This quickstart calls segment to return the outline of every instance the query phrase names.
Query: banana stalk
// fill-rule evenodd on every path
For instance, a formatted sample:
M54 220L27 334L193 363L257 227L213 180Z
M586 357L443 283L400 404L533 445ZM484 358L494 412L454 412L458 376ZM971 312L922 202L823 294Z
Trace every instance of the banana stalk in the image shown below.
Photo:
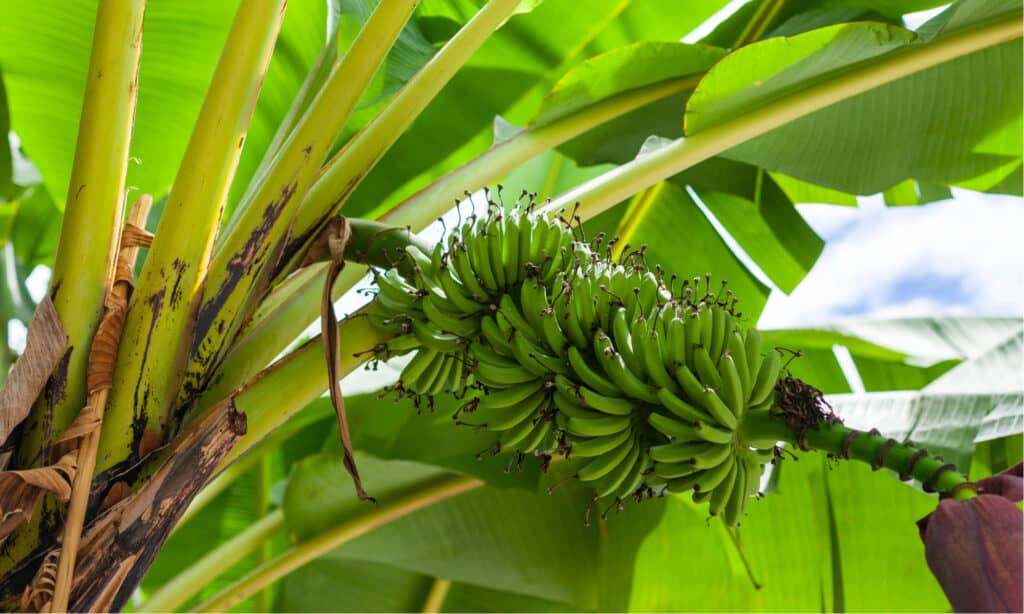
M175 406L187 406L203 388L228 349L227 344L254 309L270 281L268 267L277 261L283 239L301 202L335 139L340 132L359 98L417 4L417 0L396 0L379 4L345 56L332 72L320 92L280 150L252 197L239 205L242 211L232 232L218 247L210 265L204 298L197 311L195 332L184 382Z
M239 7L159 223L152 247L147 257L131 300L114 378L119 384L111 392L109 412L104 424L97 468L102 472L121 462L136 460L144 451L144 441L162 442L171 405L180 384L186 353L190 350L195 311L202 296L210 254L226 195L231 183L261 85L283 17L285 0L275 0ZM137 428L141 420L146 426L144 430Z
M98 3L94 34L76 148L59 243L49 291L68 337L67 354L24 424L18 450L18 466L27 468L44 465L53 443L73 421L85 401L88 348L98 326L116 261L124 212L125 184L137 89L138 62L140 57L144 6L143 0L104 0ZM57 515L50 500L44 503L45 511L10 536L0 557L0 576L5 574L38 544L39 534L54 534Z
M293 270L309 242L317 236L330 216L338 211L364 177L471 56L505 20L511 16L521 0L491 0L454 36L444 46L395 96L382 111L347 144L325 167L322 174L310 190L295 219L294 226L284 250L285 271Z

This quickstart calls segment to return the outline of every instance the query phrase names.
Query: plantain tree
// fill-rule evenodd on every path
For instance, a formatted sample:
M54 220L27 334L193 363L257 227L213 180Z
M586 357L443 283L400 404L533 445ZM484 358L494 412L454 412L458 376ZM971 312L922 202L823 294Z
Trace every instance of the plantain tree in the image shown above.
M23 354L4 353L0 451L0 602L8 610L481 610L1012 609L1019 606L1020 510L987 477L1021 461L1020 321L1016 318L937 318L784 330L756 328L770 289L791 293L813 266L824 245L793 204L856 205L856 196L882 192L889 205L921 205L950 197L950 188L1021 195L1021 2L1014 0L797 0L709 1L331 0L23 2L1 2L2 133L3 317L28 326ZM948 556L964 514L981 522L991 539L954 562ZM49 290L32 304L28 275L38 264L50 267ZM919 536L914 522L936 507L936 492L945 499ZM909 29L903 16L928 9L931 18ZM854 367L837 360L836 346L848 351Z

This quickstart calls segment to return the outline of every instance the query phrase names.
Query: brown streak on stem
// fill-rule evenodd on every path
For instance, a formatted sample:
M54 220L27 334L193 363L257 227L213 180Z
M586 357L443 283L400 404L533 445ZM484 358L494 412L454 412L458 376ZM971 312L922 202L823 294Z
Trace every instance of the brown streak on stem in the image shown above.
M187 427L170 446L174 451L146 484L135 494L115 505L92 522L84 536L79 561L72 586L74 598L70 606L73 611L121 610L187 506L246 431L246 417L235 409L229 398L208 414Z

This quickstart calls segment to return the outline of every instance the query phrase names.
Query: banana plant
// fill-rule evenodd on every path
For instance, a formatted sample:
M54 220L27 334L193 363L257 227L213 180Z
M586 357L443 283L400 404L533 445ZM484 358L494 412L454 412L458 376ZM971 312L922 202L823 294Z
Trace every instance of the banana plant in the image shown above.
M14 158L39 170L31 188L5 191L13 212L4 255L20 293L19 269L50 262L51 279L7 388L33 390L0 441L11 451L0 502L0 601L7 609L88 610L261 609L516 610L948 608L915 543L893 528L934 508L932 491L962 501L989 496L974 481L1019 461L1020 383L997 373L1019 347L1019 321L968 321L964 338L924 357L858 330L757 331L770 286L790 293L813 266L824 243L801 218L794 203L853 204L856 196L883 192L892 203L922 204L947 197L949 188L1021 195L1021 30L1019 1L745 2L599 1L584 15L568 0L442 0L198 2L4 3L0 62ZM861 553L884 547L891 561L912 561L914 590L870 590ZM851 396L831 349L847 346L872 394ZM373 299L338 321L333 304L370 272ZM61 334L32 380L42 313L52 314ZM347 394L363 367L401 372L370 395ZM969 369L993 374L994 387L968 388ZM918 28L907 28L904 15L941 6ZM322 596L311 586L337 576L345 588ZM700 601L716 581L732 602ZM923 338L934 324L894 324ZM779 534L799 539L796 553L780 549ZM348 590L354 573L369 587L363 597ZM878 516L878 501L896 502L892 517ZM420 235L441 217L442 239ZM861 460L827 472L834 459ZM62 37L55 51L40 32Z

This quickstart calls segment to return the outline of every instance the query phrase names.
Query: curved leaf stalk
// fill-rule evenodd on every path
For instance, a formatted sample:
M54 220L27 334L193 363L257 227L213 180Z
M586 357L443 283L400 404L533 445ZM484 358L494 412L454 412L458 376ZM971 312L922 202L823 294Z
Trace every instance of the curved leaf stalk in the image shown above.
M757 9L750 21L748 22L739 36L734 46L736 48L755 42L761 38L775 22L784 5L787 0L764 0Z
M58 568L51 606L51 612L67 611L76 560L79 551L99 445L100 432L93 430L82 437L78 442L76 457L76 471L72 482L72 491L65 517ZM91 345L88 384L89 395L83 413L91 411L96 421L103 421L112 380L109 371L102 376L96 377L97 356L104 356L108 347L118 345L122 334L119 329L132 285L132 279L119 278L114 280L107 304L108 308ZM131 208L127 223L136 229L144 229L152 204L152 197L144 193ZM128 244L120 246L118 268L124 267L131 271L135 265L140 246Z
M443 606L452 585L451 581L440 578L436 578L432 584L425 601L422 611L425 614L437 614L442 611Z
M308 243L317 235L329 217L339 210L363 178L465 63L488 38L515 10L521 0L491 0L454 36L442 48L395 96L379 114L370 121L325 167L322 174L311 188L295 218L292 230L283 254L283 260L288 263L284 270L293 270Z
M239 222L214 253L203 301L196 312L195 334L183 385L176 406L183 406L202 390L227 349L227 342L232 339L258 302L268 281L267 268L277 262L282 240L308 188L366 86L375 73L419 0L396 0L378 5L343 59L335 68L326 83L274 159L271 168L249 201L240 203Z
M946 462L939 456L933 455L909 442L901 442L882 436L875 431L867 432L852 429L841 424L822 423L806 429L802 434L785 422L782 413L753 412L741 424L738 437L741 442L759 442L784 441L800 449L822 451L839 459L852 459L869 464L875 469L886 468L897 472L902 480L916 479L922 483L926 491L946 494L958 499L967 499L975 496L976 492L964 476L957 471L955 466Z
M160 441L165 430L168 409L180 382L194 324L194 311L201 297L212 248L225 198L233 177L261 85L283 17L286 0L274 0L239 7L157 228L157 232L133 293L113 378L122 385L113 388L96 467L100 472L128 458L138 458L144 436ZM140 421L148 425L145 433L137 427Z
M206 602L197 606L196 611L204 612L225 611L288 573L360 536L400 518L483 485L479 479L462 476L449 475L421 483L406 494L390 502L373 507L364 507L367 511L339 524L328 531L295 545L285 552L250 572Z
M283 511L278 509L268 513L251 525L247 529L223 543L164 584L139 607L135 612L172 612L186 603L214 579L252 552L257 551L271 538L285 529L285 520Z
M542 210L549 211L571 208L580 202L579 214L585 218L592 217L637 193L696 164L816 111L923 70L996 45L1020 38L1022 33L1018 15L1011 15L977 27L938 38L926 44L917 45L893 52L868 65L847 71L823 82L785 96L767 104L752 112L687 137L678 139L659 149L601 175L559 196Z
M274 159L313 101L329 76L337 61L338 53L338 30L335 24L329 24L330 30L325 44L296 95L291 106L281 122L253 175L251 180L239 202L249 202L255 190L263 183ZM231 216L218 232L221 238L232 235L240 217L241 209L235 209Z
M138 67L143 24L144 0L118 2L104 0L98 6L75 155L55 262L49 291L68 337L68 350L24 424L17 455L19 468L38 466L46 460L52 443L72 422L85 402L88 348L99 323L120 244L121 223L124 215L125 184L136 100ZM43 518L47 519L42 533L54 534L57 519L51 498L46 500L44 511L10 535L0 556L1 576L37 545Z
M451 208L453 195L461 195L465 189L475 190L499 179L521 164L603 123L656 101L692 88L702 75L693 75L636 89L599 102L576 113L542 125L532 126L508 140L497 145L479 157L450 172L381 215L377 220L398 227L407 227L414 232L419 232ZM308 267L296 273L271 293L254 314L252 321L240 334L218 370L216 379L197 404L200 411L225 396L260 369L266 366L314 320L319 312L325 269ZM340 275L334 286L335 300L351 289L366 273L355 267L347 267Z
M144 1L138 0L128 3L105 1L99 4L73 167L57 253L50 284L50 294L69 338L67 357L26 423L19 449L19 464L26 468L45 460L50 444L75 418L85 399L85 381L88 347L103 311L103 301L109 289L120 241L120 227L124 214L125 182L135 106L138 65L141 43Z

